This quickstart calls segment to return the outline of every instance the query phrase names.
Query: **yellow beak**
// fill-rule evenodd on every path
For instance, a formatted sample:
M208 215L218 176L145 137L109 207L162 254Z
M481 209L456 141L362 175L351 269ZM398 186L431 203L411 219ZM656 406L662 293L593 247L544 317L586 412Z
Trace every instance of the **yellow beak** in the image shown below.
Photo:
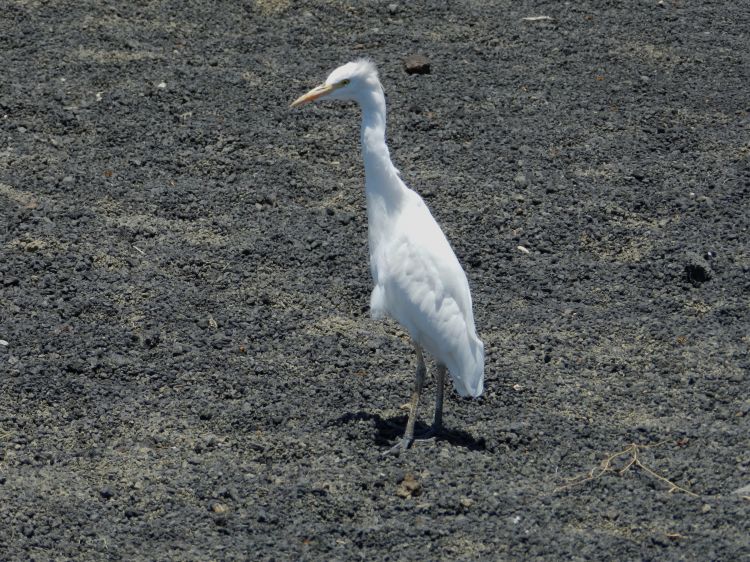
M290 107L292 108L301 106L316 100L332 92L337 88L337 84L323 84L314 88L291 103Z

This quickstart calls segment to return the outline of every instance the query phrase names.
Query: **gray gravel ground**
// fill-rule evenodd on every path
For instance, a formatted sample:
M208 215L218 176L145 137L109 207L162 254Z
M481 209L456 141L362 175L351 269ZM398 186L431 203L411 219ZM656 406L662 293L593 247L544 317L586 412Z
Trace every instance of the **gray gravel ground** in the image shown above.
M49 2L5 0L0 18L0 559L212 560L750 560L750 330L750 134L750 8L746 2L343 2ZM287 105L341 64L362 55L377 61L388 98L390 148L406 182L423 195L452 241L472 283L477 327L487 349L486 394L476 402L448 395L444 420L451 433L436 442L419 443L398 459L379 456L400 434L415 367L413 353L398 326L368 319L369 277L357 107L327 103L291 112ZM431 74L407 75L401 61L414 53L429 57ZM420 419L431 416L431 380Z

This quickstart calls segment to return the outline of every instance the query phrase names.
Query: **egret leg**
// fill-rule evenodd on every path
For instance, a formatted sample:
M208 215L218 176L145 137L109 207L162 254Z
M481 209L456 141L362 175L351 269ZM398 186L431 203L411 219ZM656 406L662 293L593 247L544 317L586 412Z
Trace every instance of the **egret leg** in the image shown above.
M435 409L432 430L433 434L438 435L442 430L442 415L443 407L444 389L447 371L445 365L437 364L436 383L437 386L436 391Z
M417 409L424 383L426 372L426 368L423 356L422 348L414 342L414 345L417 356L417 365L414 389L412 393L409 414L405 432L403 438L393 447L386 452L386 454L399 454L403 451L407 450L414 441L414 429L416 418Z
M445 382L447 378L447 370L445 366L438 364L436 371L436 392L435 409L433 423L431 427L423 433L419 435L419 440L430 440L440 435L442 431L442 416L444 392Z

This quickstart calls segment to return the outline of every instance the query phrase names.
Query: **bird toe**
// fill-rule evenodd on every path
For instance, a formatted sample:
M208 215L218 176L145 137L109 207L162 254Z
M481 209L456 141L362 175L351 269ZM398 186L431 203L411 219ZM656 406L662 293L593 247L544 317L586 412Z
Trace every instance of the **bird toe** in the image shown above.
M399 456L403 452L407 450L412 444L413 440L406 437L403 437L399 442L389 449L384 452L382 456Z

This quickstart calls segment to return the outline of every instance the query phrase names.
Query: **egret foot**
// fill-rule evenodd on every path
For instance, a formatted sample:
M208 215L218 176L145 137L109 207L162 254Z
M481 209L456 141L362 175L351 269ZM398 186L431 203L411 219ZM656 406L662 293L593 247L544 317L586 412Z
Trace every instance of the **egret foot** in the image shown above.
M401 453L406 451L413 443L414 439L410 439L404 436L397 444L383 453L383 457L390 456L399 456Z

